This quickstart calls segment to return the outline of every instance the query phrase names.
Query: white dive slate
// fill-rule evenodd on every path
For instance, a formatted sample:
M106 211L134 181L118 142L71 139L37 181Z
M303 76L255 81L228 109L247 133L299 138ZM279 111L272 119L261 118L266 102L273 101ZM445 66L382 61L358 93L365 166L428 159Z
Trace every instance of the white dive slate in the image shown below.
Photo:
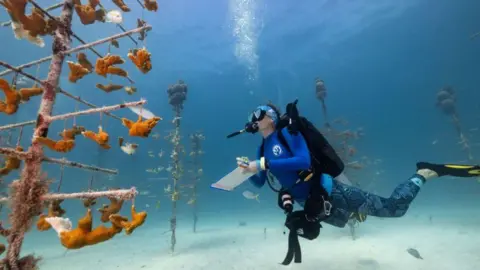
M212 184L211 187L217 189L228 191L232 191L235 188L240 185L244 182L251 176L254 174L249 172L245 173L242 172L242 168L238 167L231 172L218 181Z

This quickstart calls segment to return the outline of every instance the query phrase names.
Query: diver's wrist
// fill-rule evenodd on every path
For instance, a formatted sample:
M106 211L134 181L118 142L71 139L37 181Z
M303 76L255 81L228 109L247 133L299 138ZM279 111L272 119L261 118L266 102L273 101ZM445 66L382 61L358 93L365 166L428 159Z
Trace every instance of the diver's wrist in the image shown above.
M259 160L257 160L255 161L256 167L257 170L261 170L261 161Z
M266 157L261 157L259 161L259 165L261 166L259 166L261 170L266 170L268 166L267 162L265 158Z

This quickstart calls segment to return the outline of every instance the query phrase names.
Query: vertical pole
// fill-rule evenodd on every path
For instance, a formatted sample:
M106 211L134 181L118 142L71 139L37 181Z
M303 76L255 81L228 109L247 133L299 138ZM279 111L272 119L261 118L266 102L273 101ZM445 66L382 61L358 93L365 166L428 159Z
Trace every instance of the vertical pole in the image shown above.
M11 206L13 215L10 216L11 229L8 238L7 263L7 269L20 270L24 268L19 258L22 244L26 232L31 227L34 217L42 208L41 196L48 191L48 186L42 187L40 175L43 152L41 145L33 142L29 150L31 157L25 160L25 166L22 172L21 180L15 183L11 198ZM73 0L65 0L57 29L54 34L53 39L53 54L47 79L42 85L44 90L37 118L36 126L34 132L34 136L47 136L49 126L49 122L45 121L47 117L51 116L56 96L55 90L58 86L60 76L65 55L62 53L70 48L70 43L71 23L73 11Z

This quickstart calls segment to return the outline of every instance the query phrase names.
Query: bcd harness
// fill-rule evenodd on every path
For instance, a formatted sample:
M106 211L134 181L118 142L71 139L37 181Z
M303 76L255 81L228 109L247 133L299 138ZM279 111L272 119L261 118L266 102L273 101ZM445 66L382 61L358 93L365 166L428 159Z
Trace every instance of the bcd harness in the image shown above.
M315 212L314 216L310 216L305 215L305 219L310 222L315 222L320 223L330 216L333 206L330 201L330 197L327 191L321 184L321 175L320 170L316 170L313 164L318 164L312 162L312 166L307 170L302 170L297 173L298 177L295 183L290 187L278 190L274 188L272 183L275 177L271 172L267 170L267 182L269 186L274 192L286 194L290 196L281 196L287 200L291 200L282 202L283 205L289 205L288 208L283 207L287 216L292 215L293 207L292 207L294 199L288 191L300 184L305 183L310 184L309 190L309 194L304 204L305 212ZM301 263L302 259L301 248L298 237L303 235L303 228L290 230L288 237L288 248L286 256L281 264L284 265L289 265L293 259L295 263ZM279 141L286 149L289 153L293 154L281 130L280 129L277 133ZM264 156L264 141L262 141L260 152L260 156ZM311 159L315 158L311 153L310 155Z
M325 220L329 216L330 216L333 205L330 201L330 197L328 193L324 187L320 183L321 173L316 173L317 171L313 165L307 170L302 170L297 173L298 177L295 183L291 186L286 188L282 188L283 191L288 191L292 189L296 186L303 183L310 183L310 191L307 200L311 199L322 203L322 209L317 210L323 210L319 212L319 216L314 219L318 222ZM289 153L293 154L281 130L276 133L280 142L286 149ZM274 176L271 172L267 171L267 181L270 188L275 192L281 192L277 189L275 189L272 184ZM262 141L260 152L260 156L264 156L264 141ZM316 158L314 156L310 155L312 159ZM314 177L314 181L309 181Z

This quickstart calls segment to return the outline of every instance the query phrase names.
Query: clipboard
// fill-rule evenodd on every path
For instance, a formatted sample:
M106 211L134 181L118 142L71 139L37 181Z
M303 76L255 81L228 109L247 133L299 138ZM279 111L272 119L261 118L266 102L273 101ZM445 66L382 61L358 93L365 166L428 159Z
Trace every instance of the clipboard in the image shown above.
M238 167L237 168L233 170L233 171L226 175L218 181L212 184L211 183L211 188L219 189L222 190L227 191L231 191L233 190L251 177L251 176L255 174L250 172L244 173L242 172L242 168Z

